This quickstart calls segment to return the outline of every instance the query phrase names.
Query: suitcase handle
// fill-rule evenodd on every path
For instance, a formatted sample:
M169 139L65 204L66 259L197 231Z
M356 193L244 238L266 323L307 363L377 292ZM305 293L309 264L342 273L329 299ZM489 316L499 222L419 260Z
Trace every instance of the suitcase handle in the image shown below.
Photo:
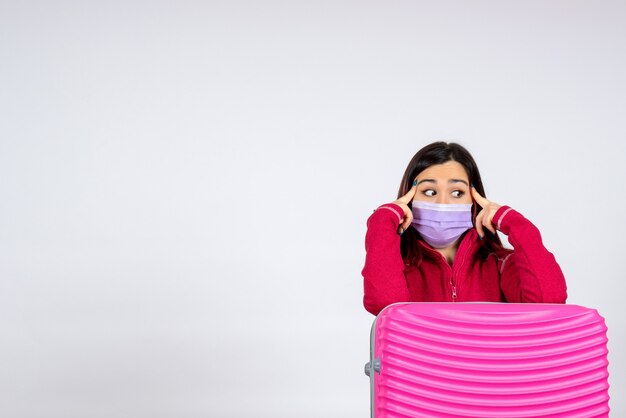
M380 360L381 359L377 358L373 360L373 364L372 366L372 362L367 362L364 367L364 371L367 376L369 377L373 368L374 372L380 373Z

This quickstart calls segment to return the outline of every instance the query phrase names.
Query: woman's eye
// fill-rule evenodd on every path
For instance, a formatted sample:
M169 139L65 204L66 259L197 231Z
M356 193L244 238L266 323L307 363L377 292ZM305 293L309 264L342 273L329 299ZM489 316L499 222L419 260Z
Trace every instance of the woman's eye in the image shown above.
M428 190L423 191L423 194L429 197L436 195L436 193L435 191L431 189L426 189Z
M451 194L453 197L458 198L462 197L464 194L464 192L460 190L456 190L451 193Z

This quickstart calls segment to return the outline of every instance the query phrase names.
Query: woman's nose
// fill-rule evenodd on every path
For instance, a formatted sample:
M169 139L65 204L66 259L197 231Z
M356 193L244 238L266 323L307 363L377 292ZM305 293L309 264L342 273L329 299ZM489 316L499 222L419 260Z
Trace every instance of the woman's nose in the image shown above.
M436 203L443 204L447 204L451 203L450 200L449 196L443 195L445 194L438 194L436 197Z

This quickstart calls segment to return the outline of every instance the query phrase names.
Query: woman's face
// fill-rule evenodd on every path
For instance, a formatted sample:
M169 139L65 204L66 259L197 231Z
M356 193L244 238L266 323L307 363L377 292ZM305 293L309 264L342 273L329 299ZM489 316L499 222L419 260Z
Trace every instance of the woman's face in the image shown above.
M462 165L455 161L449 161L442 164L433 165L421 172L417 177L417 191L413 200L435 203L452 204L465 204L472 203L472 199L470 191L470 185L467 173Z

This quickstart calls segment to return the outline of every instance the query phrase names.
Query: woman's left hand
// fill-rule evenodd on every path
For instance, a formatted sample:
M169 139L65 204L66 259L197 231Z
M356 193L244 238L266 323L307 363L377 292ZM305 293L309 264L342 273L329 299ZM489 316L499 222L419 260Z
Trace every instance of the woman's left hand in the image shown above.
M484 231L483 226L496 235L496 228L492 221L497 211L502 206L490 201L478 193L478 191L472 186L471 191L474 200L483 208L476 217L475 222L475 226L478 233L482 239L484 236Z

